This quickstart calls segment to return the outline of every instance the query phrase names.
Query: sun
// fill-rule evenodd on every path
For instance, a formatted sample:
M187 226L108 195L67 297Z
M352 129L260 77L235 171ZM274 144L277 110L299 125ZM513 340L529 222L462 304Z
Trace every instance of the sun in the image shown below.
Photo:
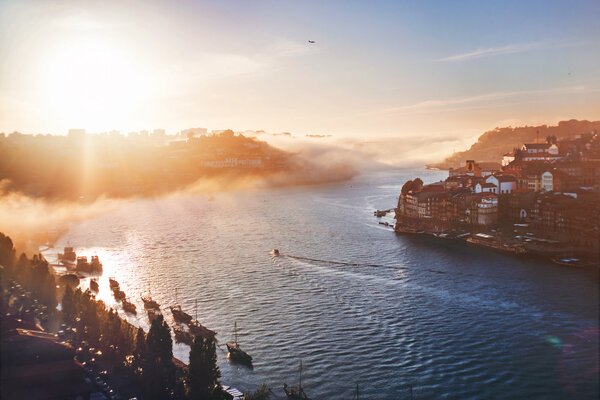
M47 59L38 67L41 69L39 94L41 102L50 110L54 119L68 124L73 127L84 127L90 130L108 130L114 127L129 126L132 118L139 114L150 89L150 84L146 78L145 67L123 47L116 43L96 38L80 38L56 44L48 54Z

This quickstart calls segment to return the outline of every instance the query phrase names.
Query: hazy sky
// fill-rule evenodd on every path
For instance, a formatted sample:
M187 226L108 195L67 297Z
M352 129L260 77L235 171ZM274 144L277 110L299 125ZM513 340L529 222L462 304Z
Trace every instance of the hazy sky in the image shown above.
M0 132L65 133L68 128L81 127L94 131L166 128L168 132L194 127L289 131L298 135L322 133L363 138L390 136L472 137L483 130L506 125L549 123L568 118L600 119L600 1L314 1L107 1L17 1L0 1Z

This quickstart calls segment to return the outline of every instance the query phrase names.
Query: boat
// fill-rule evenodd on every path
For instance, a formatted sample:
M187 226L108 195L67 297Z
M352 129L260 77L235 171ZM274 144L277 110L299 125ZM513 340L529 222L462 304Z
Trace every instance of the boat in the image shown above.
M278 249L274 249L271 251L271 255L274 256L279 256L280 254L279 250Z
M153 309L159 309L160 307L160 305L155 301L154 301L150 295L146 296L141 296L141 300L142 300L144 304L144 308L148 310Z
M81 271L91 271L91 267L89 262L87 256L79 256L80 257L77 257L76 267L75 265L76 270Z
M177 288L176 291L176 303L173 305L169 307L175 321L181 323L187 323L191 322L192 318L192 316L184 312L181 307L178 303L177 296Z
M94 292L98 292L99 290L99 285L97 280L95 279L91 279L90 282L90 290Z
M114 277L109 277L109 284L111 289L119 288L119 284Z
M133 314L137 314L136 308L135 304L134 304L127 300L127 298L124 298L122 301L122 305L125 312Z
M237 321L234 324L234 340L226 342L226 344L229 355L230 360L240 363L245 364L252 364L252 356L243 351L239 345L237 331Z
M102 271L102 264L99 260L99 257L96 255L92 255L91 258L90 265L91 271Z
M171 312L175 321L177 322L188 323L192 321L192 316L182 311L181 307L178 303L170 307Z
M214 340L216 335L216 332L204 326L198 321L197 312L197 299L195 305L195 319L191 320L188 324L189 331L194 335L205 337L203 338Z
M150 324L151 323L156 319L163 316L160 310L155 308L149 308L151 309L147 309L147 313Z
M294 400L310 400L304 391L302 385L302 361L300 361L299 376L299 384L291 387L284 383L283 388L287 398Z
M193 342L193 335L188 331L177 325L176 324L173 328L174 333L176 342L181 343L183 343L191 346Z
M482 233L478 233L472 235L466 239L467 242L476 245L489 248L497 251L519 255L525 254L527 252L525 248L520 244L514 244L504 243L499 239L494 236L488 234Z
M73 267L76 263L77 257L73 247L69 246L65 246L63 252L58 254L58 259L60 263L68 267Z
M555 263L559 265L571 267L591 267L595 265L594 263L585 261L578 258L572 257L555 257L551 259Z
M113 288L113 295L116 300L121 301L119 300L123 300L126 298L126 294L118 288Z

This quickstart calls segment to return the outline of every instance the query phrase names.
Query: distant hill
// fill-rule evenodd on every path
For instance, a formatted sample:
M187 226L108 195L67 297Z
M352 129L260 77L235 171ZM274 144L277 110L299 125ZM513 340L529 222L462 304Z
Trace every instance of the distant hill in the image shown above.
M478 139L468 150L454 153L442 162L428 165L428 167L444 169L460 167L464 165L465 160L470 159L485 162L500 162L504 154L525 143L530 143L535 142L538 130L540 141L545 141L547 136L553 135L560 139L572 138L576 135L596 130L600 131L600 121L574 120L561 121L555 126L549 126L545 125L537 126L512 127L496 128L481 135Z

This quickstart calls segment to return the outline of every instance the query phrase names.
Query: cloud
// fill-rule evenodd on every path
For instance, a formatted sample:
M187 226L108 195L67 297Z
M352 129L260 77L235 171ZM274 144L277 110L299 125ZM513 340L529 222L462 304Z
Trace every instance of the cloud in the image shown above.
M479 108L483 106L488 107L495 101L511 99L535 95L554 95L584 92L587 87L581 86L569 86L546 89L541 89L514 91L502 91L472 96L459 97L444 99L432 99L404 106L386 108L373 113L377 114L409 115L440 112L445 112L458 110Z
M509 44L504 46L497 47L481 48L473 51L447 56L436 60L436 62L459 62L488 57L520 53L543 49L550 49L580 46L588 43L587 42L579 41L577 42L561 42L557 43L539 42L529 42Z
M519 43L498 47L493 47L481 49L478 49L474 51L449 56L436 60L438 62L456 62L480 58L501 55L519 53L549 47L548 44L540 42L533 42L531 43Z

